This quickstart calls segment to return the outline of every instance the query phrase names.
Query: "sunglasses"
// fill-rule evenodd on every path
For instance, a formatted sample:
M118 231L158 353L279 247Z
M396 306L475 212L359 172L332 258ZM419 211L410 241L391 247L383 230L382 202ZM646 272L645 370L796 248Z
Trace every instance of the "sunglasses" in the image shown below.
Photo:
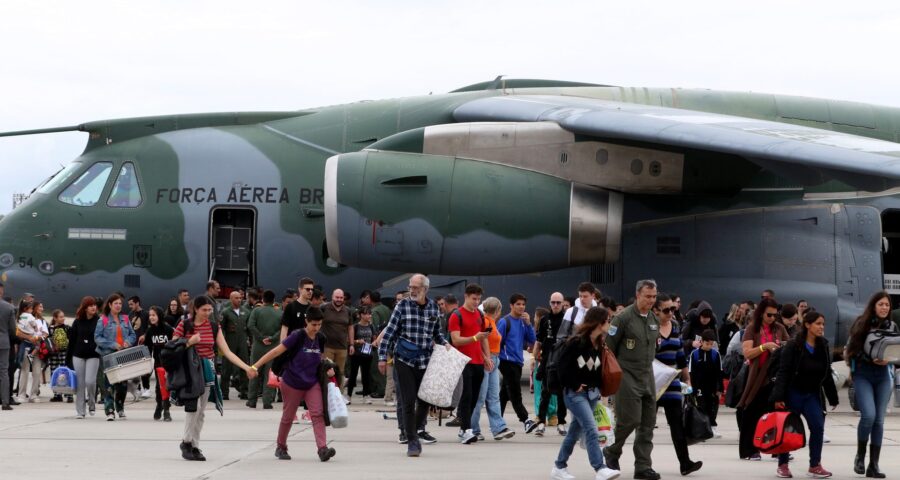
M301 290L308 291L312 291L315 289L311 287L306 287Z
M665 314L669 314L674 312L676 311L676 307L670 307L662 309L660 311Z
M555 305L559 305L563 303L562 301L550 301L550 304Z
M772 318L776 317L777 313L767 313L765 314L767 318Z

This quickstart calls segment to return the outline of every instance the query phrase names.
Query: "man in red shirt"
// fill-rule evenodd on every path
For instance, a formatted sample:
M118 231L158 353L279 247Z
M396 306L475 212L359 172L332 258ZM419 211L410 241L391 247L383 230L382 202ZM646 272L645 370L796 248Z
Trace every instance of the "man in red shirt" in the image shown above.
M451 313L448 322L448 328L453 346L471 359L464 369L462 375L463 388L457 412L461 427L459 436L462 444L470 444L476 442L477 438L471 428L471 415L478 398L485 371L491 371L494 367L492 362L487 338L489 334L485 329L486 324L482 313L478 308L484 290L478 284L468 284L465 290L465 297L463 306Z

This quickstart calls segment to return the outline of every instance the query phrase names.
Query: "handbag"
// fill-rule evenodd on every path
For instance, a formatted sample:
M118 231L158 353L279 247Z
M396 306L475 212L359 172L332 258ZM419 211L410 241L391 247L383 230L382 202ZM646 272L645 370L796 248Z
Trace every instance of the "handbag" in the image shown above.
M601 382L600 389L601 395L605 397L613 395L617 393L620 387L623 373L621 368L614 354L604 343L602 350L601 369Z
M730 381L726 390L725 399L725 406L732 408L736 408L739 403L746 385L749 372L749 366L746 362L741 368L737 375Z
M691 445L708 440L714 436L709 417L698 408L696 395L687 395L685 398L683 414L683 423L685 438L688 445Z
M280 389L281 385L281 381L279 377L271 370L268 373L267 386L276 389Z

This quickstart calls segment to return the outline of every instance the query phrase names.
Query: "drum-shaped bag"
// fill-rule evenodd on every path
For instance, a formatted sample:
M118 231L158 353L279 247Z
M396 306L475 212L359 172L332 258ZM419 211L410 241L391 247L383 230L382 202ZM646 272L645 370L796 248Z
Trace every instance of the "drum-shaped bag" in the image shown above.
M759 449L761 453L774 455L791 452L805 447L806 443L805 427L799 415L788 411L776 411L762 415L757 425L754 436L754 446Z

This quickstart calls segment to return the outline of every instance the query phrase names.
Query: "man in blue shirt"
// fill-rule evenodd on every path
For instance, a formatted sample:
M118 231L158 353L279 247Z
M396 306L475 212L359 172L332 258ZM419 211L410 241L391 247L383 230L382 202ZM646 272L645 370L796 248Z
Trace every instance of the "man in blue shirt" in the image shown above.
M523 350L535 343L536 339L529 315L525 310L526 306L526 297L518 292L510 296L510 304L511 312L499 320L497 327L502 337L499 357L500 361L499 370L502 376L500 396L501 416L504 413L507 401L511 401L519 421L523 423L526 433L531 433L536 425L528 416L528 412L523 403L521 391L521 379L524 362Z
M407 455L418 457L421 453L421 446L416 426L423 425L428 413L429 404L417 399L417 394L435 344L443 345L448 349L452 348L440 331L440 311L436 302L428 298L429 279L425 275L415 274L410 279L409 286L410 296L399 301L392 314L379 345L379 372L385 375L387 356L391 352L394 360L394 366L398 379L398 388L403 405L404 424L407 440Z

